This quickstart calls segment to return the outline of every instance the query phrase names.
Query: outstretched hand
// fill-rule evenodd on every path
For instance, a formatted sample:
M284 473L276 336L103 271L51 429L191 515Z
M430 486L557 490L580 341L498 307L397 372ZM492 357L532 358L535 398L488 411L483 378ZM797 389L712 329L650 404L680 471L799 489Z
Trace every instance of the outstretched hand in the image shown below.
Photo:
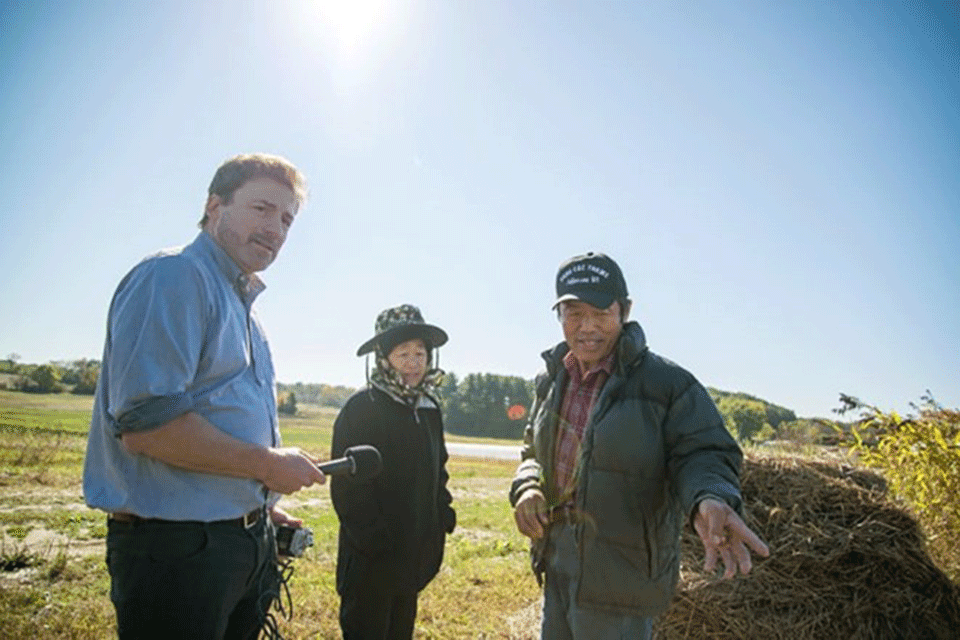
M744 522L730 506L716 499L706 498L698 504L694 522L694 527L705 547L705 558L704 569L708 572L714 572L718 558L722 560L725 568L723 579L732 578L739 572L745 575L749 573L752 567L750 549L762 557L769 557L769 548Z

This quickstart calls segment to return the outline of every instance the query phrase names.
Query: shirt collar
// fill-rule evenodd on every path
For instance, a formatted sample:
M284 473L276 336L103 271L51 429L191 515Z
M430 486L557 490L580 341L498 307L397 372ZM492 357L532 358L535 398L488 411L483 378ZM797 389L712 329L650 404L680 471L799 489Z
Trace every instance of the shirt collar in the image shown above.
M613 349L610 354L602 360L585 374L581 376L579 364L572 351L568 351L563 359L564 366L567 370L569 375L578 379L586 379L602 370L608 376L612 375L614 362L616 354L616 349Z
M256 273L247 276L236 263L216 242L210 234L202 230L191 245L200 256L213 262L228 281L234 285L240 295L251 302L267 287Z

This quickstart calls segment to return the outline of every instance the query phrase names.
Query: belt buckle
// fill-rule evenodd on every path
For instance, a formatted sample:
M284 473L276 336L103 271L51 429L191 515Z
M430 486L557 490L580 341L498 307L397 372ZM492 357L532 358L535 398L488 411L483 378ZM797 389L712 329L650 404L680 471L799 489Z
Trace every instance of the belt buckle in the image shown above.
M134 525L141 521L139 517L129 513L121 512L115 512L108 515L108 519L121 524L127 524Z
M241 519L241 524L244 529L247 529L251 527L259 521L260 513L260 509L256 509L243 515Z

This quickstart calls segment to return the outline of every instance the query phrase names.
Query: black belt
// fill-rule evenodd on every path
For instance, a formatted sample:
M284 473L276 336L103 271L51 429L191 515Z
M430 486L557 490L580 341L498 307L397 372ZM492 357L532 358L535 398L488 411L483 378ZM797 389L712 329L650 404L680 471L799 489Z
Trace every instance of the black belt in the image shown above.
M175 524L198 523L198 521L182 521L152 518L145 518L129 513L113 513L108 516L109 520L119 523L125 524L136 525L146 523L162 523ZM251 527L259 521L264 513L264 509L261 506L238 518L215 521L209 524L221 524L240 527L245 529Z

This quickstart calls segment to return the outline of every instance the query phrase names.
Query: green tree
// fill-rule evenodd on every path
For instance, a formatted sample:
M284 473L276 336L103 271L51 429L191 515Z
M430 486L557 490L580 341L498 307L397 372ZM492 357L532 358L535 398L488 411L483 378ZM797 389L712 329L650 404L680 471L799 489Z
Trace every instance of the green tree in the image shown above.
M100 370L99 364L95 364L87 367L81 373L77 382L71 392L78 395L92 395L95 393L99 376Z
M73 385L71 392L80 395L91 395L95 393L100 370L100 362L95 360L90 360L85 358L63 365L63 374L61 379L61 383Z
M36 384L36 390L41 393L52 393L61 391L60 383L61 375L60 369L50 363L38 366L30 375L30 379Z
M741 442L752 442L767 432L772 435L772 428L764 431L766 423L766 409L761 401L734 396L720 397L717 403L718 409L724 418L729 430Z
M440 400L444 418L444 425L446 430L451 432L462 433L462 428L465 418L459 386L460 383L456 374L452 372L446 372L439 389Z
M470 373L456 387L455 394L448 388L444 393L444 407L447 430L453 433L488 437L521 438L524 422L509 410L517 404L528 409L532 398L532 382L519 377L490 374Z
M291 416L296 415L297 409L297 404L296 395L293 391L282 395L278 402L278 413Z
M8 355L6 361L3 362L4 368L5 371L12 374L16 374L18 371L18 362L21 358L20 354L14 352L9 354Z

